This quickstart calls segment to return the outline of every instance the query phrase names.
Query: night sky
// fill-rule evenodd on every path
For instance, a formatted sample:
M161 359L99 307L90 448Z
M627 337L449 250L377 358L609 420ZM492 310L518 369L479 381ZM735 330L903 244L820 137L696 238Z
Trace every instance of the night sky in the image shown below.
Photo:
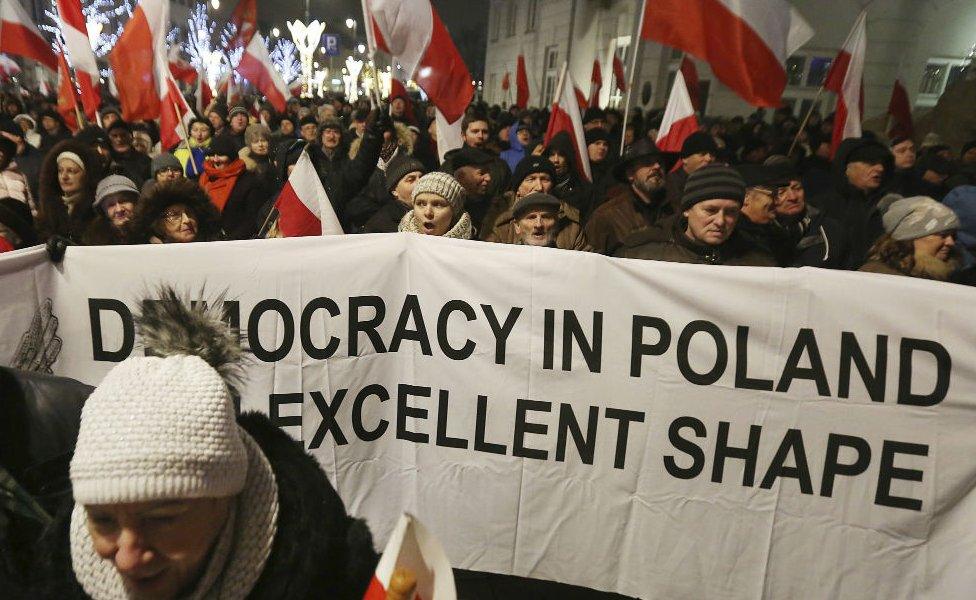
M431 0L450 32L474 78L483 79L489 0ZM362 8L360 0L310 0L311 18L325 21L327 33L350 34L344 23L349 16L358 20L358 37L363 38ZM285 35L286 30L285 21L304 17L304 0L257 0L260 28L269 30L277 25ZM236 4L236 0L221 0L221 14L228 14Z

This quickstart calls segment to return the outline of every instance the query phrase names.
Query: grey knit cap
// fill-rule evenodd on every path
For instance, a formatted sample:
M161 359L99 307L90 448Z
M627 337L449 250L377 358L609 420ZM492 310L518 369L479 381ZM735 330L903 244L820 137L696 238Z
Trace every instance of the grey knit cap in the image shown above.
M120 175L109 175L101 180L97 186L93 206L98 207L103 200L112 194L121 193L130 193L137 197L139 196L139 192L135 184L127 177Z
M166 168L174 168L182 172L183 168L181 163L173 154L167 153L161 153L152 159L151 164L151 171L153 175Z
M405 155L398 155L387 165L385 173L385 183L388 191L392 191L404 177L410 173L419 171L422 175L426 170L424 166L418 159Z
M901 241L912 240L934 234L955 230L960 227L960 220L954 211L930 197L920 196L913 196L894 201L882 216L882 222L885 230L894 240Z
M711 164L700 168L690 175L685 185L681 203L681 210L687 210L699 202L718 199L735 201L741 204L744 200L746 187L742 176L734 169L725 165Z
M451 204L454 215L458 215L462 212L465 195L465 191L459 182L451 175L441 172L431 172L420 178L415 185L412 193L411 200L416 201L417 196L422 193L432 193L445 199Z

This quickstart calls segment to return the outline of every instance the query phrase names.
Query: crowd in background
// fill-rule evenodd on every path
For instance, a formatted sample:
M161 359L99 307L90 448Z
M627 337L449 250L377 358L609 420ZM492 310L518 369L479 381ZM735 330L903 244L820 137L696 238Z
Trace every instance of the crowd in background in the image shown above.
M731 118L704 118L702 127L685 140L680 152L661 152L655 144L661 112L634 110L625 122L620 111L588 108L583 115L589 177L569 135L563 131L544 142L549 110L471 104L462 122L462 146L439 158L432 106L402 95L373 110L364 98L350 104L341 96L289 100L283 114L250 98L229 108L222 97L187 125L187 139L174 148L160 148L158 127L152 122L126 122L118 108L108 104L99 112L99 125L88 125L73 134L49 100L35 95L4 94L0 130L0 246L4 251L46 242L51 246L196 242L281 236L275 199L305 149L346 233L414 232L489 242L546 246L625 257L697 263L788 267L803 266L872 271L972 284L976 271L971 253L976 243L976 139L956 151L931 134L917 140L905 137L883 140L869 133L831 148L832 117L812 113L803 128L788 108Z

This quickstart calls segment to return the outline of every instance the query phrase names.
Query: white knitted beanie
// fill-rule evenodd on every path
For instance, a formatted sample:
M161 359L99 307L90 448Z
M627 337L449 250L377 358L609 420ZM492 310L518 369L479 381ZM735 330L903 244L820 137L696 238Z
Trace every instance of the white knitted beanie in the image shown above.
M432 193L443 198L450 203L455 218L459 217L463 211L465 192L460 183L450 174L435 171L424 175L416 182L410 199L414 202L420 193Z
M105 504L172 499L230 497L242 492L246 479L248 459L236 421L228 388L218 372L198 356L179 355L164 357L131 357L115 366L91 395L83 408L75 452L69 467L75 500L80 504Z

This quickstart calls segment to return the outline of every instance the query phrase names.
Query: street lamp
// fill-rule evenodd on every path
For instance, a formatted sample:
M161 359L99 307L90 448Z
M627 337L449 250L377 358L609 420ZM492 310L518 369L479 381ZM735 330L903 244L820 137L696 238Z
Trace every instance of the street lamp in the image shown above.
M280 29L276 26L272 28L271 33L273 37L279 37L280 35Z
M357 45L357 52L361 54L363 54L365 51L365 45L364 45L360 43L360 44Z
M357 21L351 18L346 18L345 23L346 27L350 29L355 29L357 25Z
M220 6L220 0L211 0L211 5L214 10L219 10Z

